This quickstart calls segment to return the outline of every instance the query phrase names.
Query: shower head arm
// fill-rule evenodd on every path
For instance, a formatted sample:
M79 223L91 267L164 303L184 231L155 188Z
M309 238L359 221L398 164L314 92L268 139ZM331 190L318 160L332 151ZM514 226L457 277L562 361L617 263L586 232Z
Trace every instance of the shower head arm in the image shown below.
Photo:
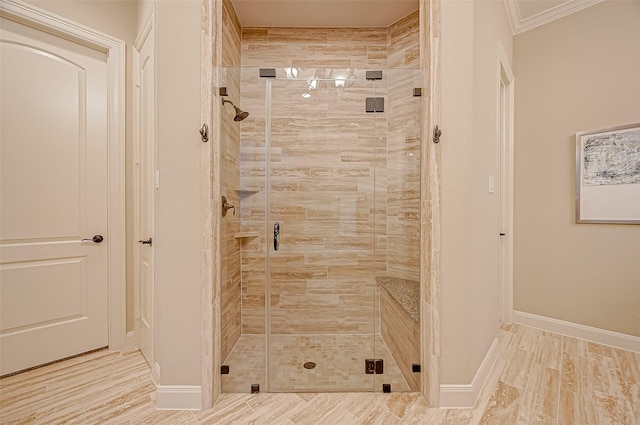
M242 110L232 102L231 101L224 98L222 98L222 104L228 103L232 105L235 110L235 114L234 121L238 122L243 120L247 118L249 114L249 113Z

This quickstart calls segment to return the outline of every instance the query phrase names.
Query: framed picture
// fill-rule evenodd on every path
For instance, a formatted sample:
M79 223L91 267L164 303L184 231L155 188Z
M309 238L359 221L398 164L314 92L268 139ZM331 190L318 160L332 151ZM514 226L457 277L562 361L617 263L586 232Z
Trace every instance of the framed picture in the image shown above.
M580 132L576 134L576 223L603 223L640 224L640 123L601 130Z

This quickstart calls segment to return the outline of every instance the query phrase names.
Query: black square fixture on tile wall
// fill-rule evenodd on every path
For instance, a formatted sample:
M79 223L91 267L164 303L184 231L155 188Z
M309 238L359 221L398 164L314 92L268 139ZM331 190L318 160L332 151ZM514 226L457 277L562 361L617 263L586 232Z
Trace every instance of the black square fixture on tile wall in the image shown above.
M412 366L412 371L413 373L417 373L421 372L421 365L416 363L413 363Z
M391 385L389 384L383 384L383 393L390 393L391 391Z
M384 362L383 359L365 359L365 374L383 374L384 372L384 365L383 367Z
M274 68L260 68L259 72L259 76L262 78L276 78L276 69Z
M251 384L251 393L253 394L258 393L260 392L260 388L259 384Z
M382 97L367 97L365 103L365 110L367 113L376 112L384 112L384 98Z
M366 79L369 80L382 80L383 78L383 74L382 70L374 70L370 71L366 71Z
M230 373L230 369L229 365L222 365L221 368L221 374L228 374Z

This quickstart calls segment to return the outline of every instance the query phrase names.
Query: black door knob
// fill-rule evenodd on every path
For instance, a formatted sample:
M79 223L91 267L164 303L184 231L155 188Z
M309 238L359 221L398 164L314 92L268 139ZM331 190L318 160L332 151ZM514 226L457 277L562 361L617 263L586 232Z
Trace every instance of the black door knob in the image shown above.
M100 243L104 240L103 236L98 234L99 235L95 235L91 238L87 238L80 240L83 241L91 241L95 243Z

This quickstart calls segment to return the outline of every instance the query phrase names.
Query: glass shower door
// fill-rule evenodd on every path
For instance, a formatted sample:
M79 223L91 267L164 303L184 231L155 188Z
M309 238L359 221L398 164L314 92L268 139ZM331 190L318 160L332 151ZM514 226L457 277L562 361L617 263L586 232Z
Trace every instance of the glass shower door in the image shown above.
M363 78L337 79L326 76L336 71L315 70L309 78L267 80L267 231L267 335L268 391L297 392L322 391L372 391L375 375L365 373L365 359L374 358L376 326L375 246L376 212L376 149L384 145L385 126L376 129L376 120L384 113L365 113L366 97L376 97L376 83Z

